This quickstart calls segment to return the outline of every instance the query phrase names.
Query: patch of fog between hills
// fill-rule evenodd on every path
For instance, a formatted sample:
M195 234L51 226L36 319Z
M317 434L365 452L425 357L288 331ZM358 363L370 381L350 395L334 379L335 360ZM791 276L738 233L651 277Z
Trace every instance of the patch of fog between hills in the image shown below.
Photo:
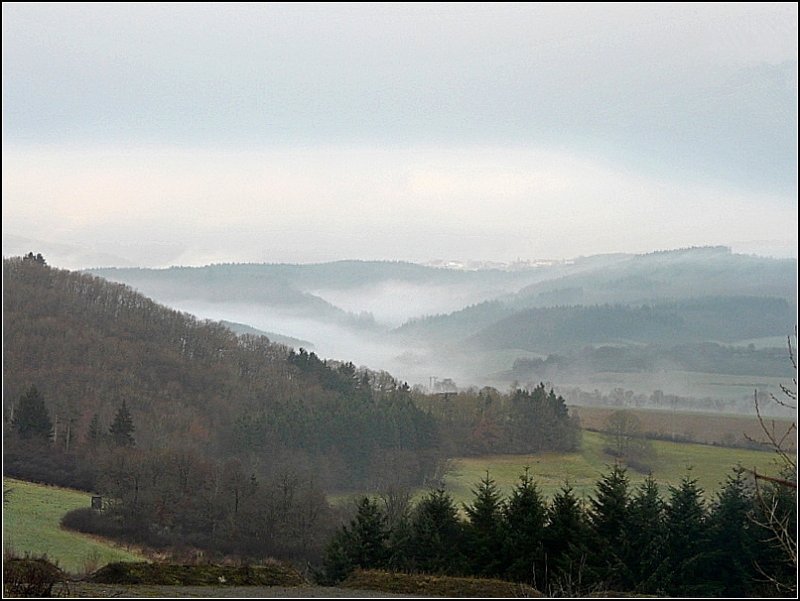
M516 291L520 286L496 286L490 287L464 284L444 285L418 284L396 280L386 280L379 283L347 288L318 288L307 291L346 311L357 314L363 312L371 313L379 324L389 327L398 327L410 319L431 315L452 313L470 305L480 303Z
M410 347L389 343L382 339L380 334L354 330L342 325L328 323L304 317L291 316L270 307L253 304L225 302L219 303L198 300L171 301L167 304L175 309L189 313L199 318L217 321L223 320L245 324L261 330L307 340L314 345L313 351L322 358L353 362L358 368L364 366L376 371L385 370L399 380L414 384L428 385L431 377L455 379L459 384L467 378L467 373L455 373L441 355L423 347Z

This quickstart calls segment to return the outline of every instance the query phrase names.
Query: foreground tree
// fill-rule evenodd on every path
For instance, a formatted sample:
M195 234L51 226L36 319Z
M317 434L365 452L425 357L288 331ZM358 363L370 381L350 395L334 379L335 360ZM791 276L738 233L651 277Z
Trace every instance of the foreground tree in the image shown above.
M388 558L387 542L389 535L385 516L377 503L365 497L358 504L356 516L352 519L349 526L343 526L330 542L326 550L323 566L325 572L323 579L328 585L342 581L354 568L372 569L385 568Z
M15 409L12 421L12 425L21 437L25 439L37 438L49 441L53 434L53 425L46 408L43 396L35 386L31 386L27 392L21 396Z
M488 472L473 492L475 499L473 505L465 505L464 509L470 521L465 528L467 550L472 574L489 577L495 577L501 573L503 566L503 559L504 537L502 520L503 506L500 493L495 483Z
M697 485L697 480L687 475L682 478L678 488L671 488L671 496L666 515L667 538L665 547L668 561L665 565L666 571L665 576L667 594L677 596L706 596L713 593L705 580L704 553L708 546L707 535L706 513L702 498L703 492Z
M797 596L797 452L792 443L797 434L796 420L786 427L777 427L775 421L767 422L763 415L757 390L754 395L755 408L760 425L768 445L776 454L781 477L772 477L761 474L756 470L748 470L754 477L756 508L750 517L761 537L761 554L757 566L769 594ZM795 375L790 385L780 385L781 393L780 397L770 393L770 400L777 406L797 412L797 380ZM790 335L787 339L789 359L796 375L797 371L796 349L797 345L797 327L795 327L794 344Z
M566 483L554 496L548 515L548 522L544 535L545 558L547 574L546 593L552 595L576 595L583 592L588 583L587 560L589 554L587 545L590 533L580 501L575 496L572 487Z
M466 562L463 552L463 529L458 517L458 511L450 495L441 488L432 491L418 503L411 519L409 548L411 553L410 564L414 569L422 572L458 575L466 572Z
M650 594L661 594L663 589L661 579L661 567L664 561L664 547L666 539L665 516L665 507L660 495L658 485L650 474L639 487L630 503L628 524L630 560L629 564L631 583L634 590Z
M740 597L749 596L752 584L760 578L756 566L759 544L756 529L749 519L755 502L752 491L748 489L743 470L739 468L729 475L725 486L718 494L708 519L708 537L709 547L706 567L708 580L715 583L715 595L726 597Z
M629 586L631 578L628 572L630 549L628 532L629 524L629 505L628 480L625 468L616 463L608 474L603 475L597 485L597 492L590 502L589 520L593 538L591 564L594 574L594 578L611 590Z
M530 582L536 587L545 585L544 547L543 542L547 511L547 507L537 486L526 467L517 484L512 491L505 509L504 521L507 549L504 554L507 567L506 578L519 582Z

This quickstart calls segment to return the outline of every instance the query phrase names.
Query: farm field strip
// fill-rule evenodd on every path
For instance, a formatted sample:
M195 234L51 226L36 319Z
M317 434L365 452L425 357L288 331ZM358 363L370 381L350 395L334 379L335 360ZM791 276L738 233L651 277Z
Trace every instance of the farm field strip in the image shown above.
M614 460L602 450L607 442L602 434L584 431L581 451L574 453L544 453L536 455L503 455L458 458L453 460L453 469L446 479L446 487L453 495L457 503L471 503L473 499L471 490L488 471L504 494L510 492L525 466L530 466L531 473L545 495L550 498L567 480L578 496L587 498L594 493L594 487L601 474L608 471ZM706 499L710 501L733 467L739 464L747 468L756 468L763 473L776 473L778 469L773 452L728 448L689 443L676 443L664 441L652 441L656 456L652 466L653 475L664 494L668 494L668 485L677 485L682 477L687 473L696 479L705 492ZM647 476L629 469L628 473L632 486L638 485Z
M594 407L570 406L570 410L579 416L583 428L601 431L605 431L607 418L616 411L623 410L634 415L639 419L642 433L656 433L662 436L674 435L690 441L709 444L747 443L747 437L762 441L765 437L756 416L723 414L710 412L693 412L681 411L673 412L668 409L614 407L598 406ZM774 423L777 431L785 432L791 425L792 420L766 418L765 422L769 428ZM793 449L796 445L796 432L789 442Z

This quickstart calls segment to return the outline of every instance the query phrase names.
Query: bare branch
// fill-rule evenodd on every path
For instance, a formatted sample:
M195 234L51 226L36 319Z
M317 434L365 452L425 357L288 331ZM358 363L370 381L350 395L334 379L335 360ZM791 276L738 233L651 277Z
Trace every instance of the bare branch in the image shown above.
M797 489L797 483L786 479L768 476L763 474L759 474L755 469L751 470L745 468L745 471L751 473L756 480L764 480L782 485L790 488Z

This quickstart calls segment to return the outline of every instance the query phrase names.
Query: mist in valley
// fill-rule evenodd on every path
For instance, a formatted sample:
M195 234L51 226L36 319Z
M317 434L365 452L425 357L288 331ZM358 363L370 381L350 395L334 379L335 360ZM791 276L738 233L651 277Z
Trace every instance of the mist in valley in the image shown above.
M657 407L663 394L686 410L752 413L754 391L763 396L780 393L780 384L792 376L785 335L792 330L796 306L793 291L797 261L736 254L723 247L705 247L635 255L603 255L538 266L468 270L386 262L342 262L307 265L275 264L226 265L162 270L100 269L92 272L126 284L172 307L204 319L242 324L296 348L303 347L324 359L354 363L359 368L386 372L426 391L440 390L443 382L461 389L489 386L505 391L517 385L531 388L543 381L577 403ZM776 405L772 414L788 415Z

